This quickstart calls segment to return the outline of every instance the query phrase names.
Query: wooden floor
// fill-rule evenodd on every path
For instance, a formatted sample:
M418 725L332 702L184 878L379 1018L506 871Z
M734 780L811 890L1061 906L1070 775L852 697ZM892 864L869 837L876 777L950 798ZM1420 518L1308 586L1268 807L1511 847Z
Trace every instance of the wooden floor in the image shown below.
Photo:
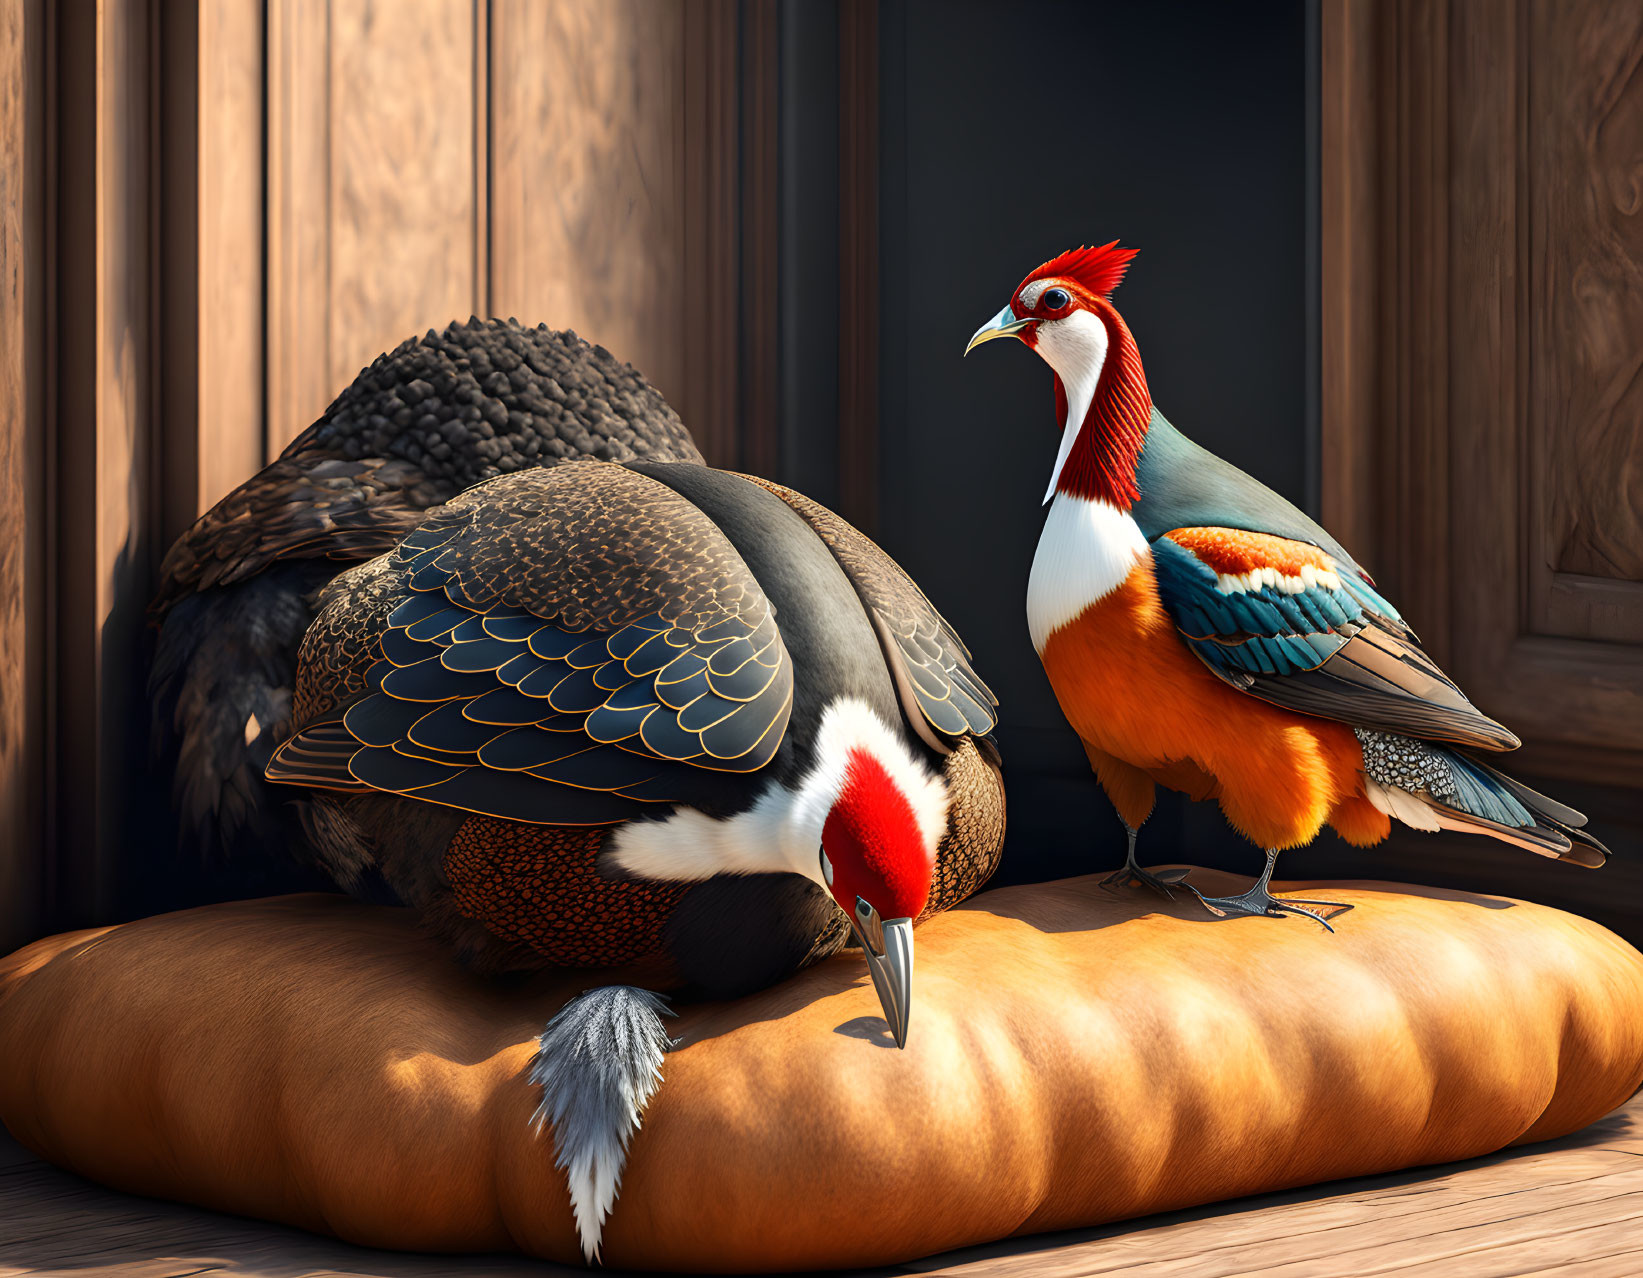
M1255 1274L1303 1278L1351 1278L1387 1274L1482 1278L1554 1273L1563 1278L1643 1278L1643 1099L1642 1093L1621 1110L1573 1136L1462 1163L1252 1198L1074 1233L1045 1235L959 1251L870 1273L883 1276L910 1274L1053 1278L1112 1274L1217 1278ZM34 1159L0 1131L0 1275L47 1274L181 1278L185 1275L230 1274L254 1278L296 1278L300 1275L401 1276L548 1276L578 1271L514 1258L429 1256L370 1251L300 1232L106 1191Z

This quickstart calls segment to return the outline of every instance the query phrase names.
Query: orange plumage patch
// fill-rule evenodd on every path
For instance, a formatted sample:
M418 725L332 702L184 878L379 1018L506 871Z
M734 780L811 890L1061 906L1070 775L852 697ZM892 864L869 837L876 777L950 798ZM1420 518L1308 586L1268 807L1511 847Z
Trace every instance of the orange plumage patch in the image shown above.
M1239 692L1222 682L1185 647L1161 604L1151 563L1140 563L1124 584L1051 635L1041 657L1064 714L1082 739L1099 779L1133 826L1150 811L1152 782L1218 801L1230 824L1259 846L1283 849L1309 843L1327 821L1353 842L1374 843L1387 833L1386 819L1363 800L1362 748L1348 725L1291 711Z
M1299 577L1304 566L1323 571L1335 571L1335 565L1330 556L1317 547L1282 537L1236 529L1217 527L1195 527L1176 530L1165 535L1172 541L1188 550L1219 574L1238 577L1262 568L1271 568L1286 576Z

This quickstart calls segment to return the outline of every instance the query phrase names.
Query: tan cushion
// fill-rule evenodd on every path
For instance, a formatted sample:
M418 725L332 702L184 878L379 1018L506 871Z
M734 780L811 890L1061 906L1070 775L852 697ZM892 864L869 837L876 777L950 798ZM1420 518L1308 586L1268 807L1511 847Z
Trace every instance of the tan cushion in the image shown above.
M1211 921L1200 910L1081 880L989 892L919 928L912 1036L905 1053L884 1045L876 999L859 958L841 954L775 989L733 1004L686 1008L669 1029L683 1037L638 1134L603 1246L609 1266L757 1270L885 1263L1005 1235L1078 1226L1259 1191L1467 1156L1572 1131L1621 1103L1643 1079L1643 956L1595 923L1534 905L1419 888L1330 884L1328 894L1357 904L1330 935L1304 919ZM574 1263L580 1259L562 1174L529 1122L537 1097L523 1075L536 1035L565 998L596 982L583 972L504 989L462 974L401 913L316 895L210 907L38 942L0 964L0 1116L21 1142L65 1167L125 1189L293 1223L365 1244L417 1249L514 1250ZM1230 877L1197 871L1205 889L1230 889Z

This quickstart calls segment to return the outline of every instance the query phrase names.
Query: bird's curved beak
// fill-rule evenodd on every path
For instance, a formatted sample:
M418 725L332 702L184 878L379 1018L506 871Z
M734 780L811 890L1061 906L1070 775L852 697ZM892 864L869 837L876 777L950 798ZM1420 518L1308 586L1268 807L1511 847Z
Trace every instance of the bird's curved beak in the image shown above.
M1002 310L977 330L970 340L964 352L965 356L978 345L997 338L1017 335L1034 320L1016 318L1010 305L1006 305Z
M858 897L850 921L867 962L885 1017L898 1048L905 1048L909 1024L913 959L913 931L911 918L882 921L876 909L863 898Z

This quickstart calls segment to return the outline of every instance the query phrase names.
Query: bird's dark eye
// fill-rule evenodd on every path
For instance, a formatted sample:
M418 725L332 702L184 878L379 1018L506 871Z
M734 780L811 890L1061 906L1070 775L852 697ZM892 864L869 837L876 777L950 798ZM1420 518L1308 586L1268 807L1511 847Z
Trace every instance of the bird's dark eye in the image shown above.
M1051 288L1044 293L1041 298L1041 306L1046 309L1060 309L1068 305L1071 299L1069 294L1066 290L1059 288Z

